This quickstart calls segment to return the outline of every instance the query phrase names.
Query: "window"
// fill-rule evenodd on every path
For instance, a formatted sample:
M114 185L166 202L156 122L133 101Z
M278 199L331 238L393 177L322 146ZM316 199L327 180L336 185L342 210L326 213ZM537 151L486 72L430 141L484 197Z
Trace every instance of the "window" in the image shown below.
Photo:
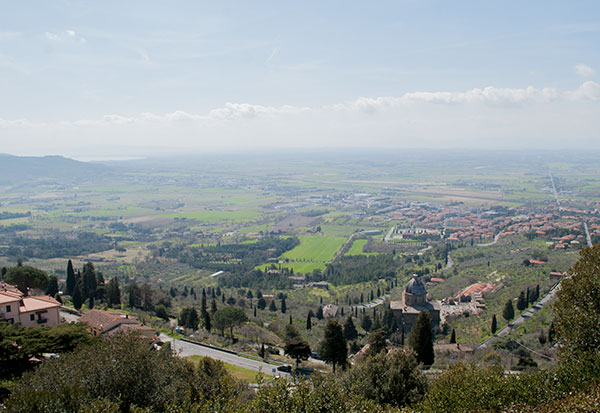
M35 315L34 314L30 314L30 321L34 321L35 319Z
M12 306L8 305L6 307L6 312L9 313L11 312L11 307Z

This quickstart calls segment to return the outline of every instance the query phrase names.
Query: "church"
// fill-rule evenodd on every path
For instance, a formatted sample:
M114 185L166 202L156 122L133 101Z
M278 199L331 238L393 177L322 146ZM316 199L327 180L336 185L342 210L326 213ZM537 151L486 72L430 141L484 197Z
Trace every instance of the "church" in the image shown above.
M403 325L404 333L408 334L415 323L420 312L424 311L428 311L431 316L433 330L439 329L440 323L440 303L434 300L427 300L427 292L425 286L416 273L407 284L402 295L402 301L391 301L390 308L397 321L401 330Z

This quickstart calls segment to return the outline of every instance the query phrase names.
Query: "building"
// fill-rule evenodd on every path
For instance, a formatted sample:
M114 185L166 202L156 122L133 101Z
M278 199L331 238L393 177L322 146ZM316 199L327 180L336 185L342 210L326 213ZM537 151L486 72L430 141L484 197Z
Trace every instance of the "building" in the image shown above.
M51 326L58 325L60 321L59 313L60 303L49 296L26 296L14 286L0 282L0 319L4 320L9 323L19 323L24 326Z
M400 327L403 328L405 333L409 333L415 323L420 312L427 311L430 313L432 322L432 329L438 329L440 324L440 304L436 301L427 299L427 292L424 284L415 273L407 284L403 292L402 301L392 301L390 304L390 309L396 318Z
M149 341L153 341L156 336L156 331L150 327L140 324L137 318L118 311L107 311L92 309L80 317L79 321L87 324L90 330L94 336L99 335L110 335L118 333L124 333L133 331L139 334Z

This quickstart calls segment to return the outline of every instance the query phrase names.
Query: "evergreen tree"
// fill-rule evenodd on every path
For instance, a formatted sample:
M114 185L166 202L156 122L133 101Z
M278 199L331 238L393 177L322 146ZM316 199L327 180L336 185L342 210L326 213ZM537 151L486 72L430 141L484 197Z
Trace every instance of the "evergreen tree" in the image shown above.
M492 334L495 334L497 330L497 322L496 315L494 314L492 319L491 326L491 330Z
M343 333L342 328L336 320L331 319L327 321L324 333L324 338L320 345L319 354L324 361L333 365L333 371L335 374L336 365L339 365L345 368L347 360L347 343Z
M424 364L427 368L433 364L435 355L434 353L432 332L431 319L430 313L427 311L421 311L416 321L409 334L409 345L415 352L417 357L417 361Z
M96 271L96 285L95 298L99 299L100 301L104 301L105 297L106 288L105 285L105 280L102 272L98 271L97 273Z
M83 296L88 297L93 294L95 294L97 284L95 268L94 269L93 263L89 262L84 265L83 269L82 278L82 292Z
M370 331L372 326L372 322L371 318L367 315L364 315L362 319L361 326L366 332Z
M452 329L452 332L450 340L450 344L455 344L456 342L456 336L455 329Z
M380 287L378 287L377 290L377 297L380 297L381 295Z
M212 298L211 303L211 311L210 309L211 314L214 314L217 310L216 298Z
M253 316L256 317L257 315L256 306L254 306L253 312Z
M554 321L552 321L549 328L548 333L548 341L552 344L554 344L556 333L555 327L554 325Z
M375 356L381 352L385 352L387 349L387 344L385 335L385 331L383 329L379 329L373 331L369 334L368 339L369 348L367 354L371 356Z
M67 294L72 296L75 285L76 278L72 263L73 262L69 259L69 260L67 264L66 274L67 272L66 281L66 292Z
M524 291L521 291L521 292L517 300L517 305L516 305L518 310L521 311L525 310L527 307L527 303Z
M211 323L210 314L208 313L207 306L207 299L205 291L203 290L201 300L201 316L203 323L203 325L206 330L210 332L211 328Z
M264 310L266 307L266 302L262 296L258 299L257 304L257 306L259 310Z
M225 294L224 293L221 295L222 299L222 303L225 303L226 299L225 298Z
M310 310L307 316L306 327L307 330L311 330L312 326L311 315L311 313Z
M277 308L276 306L274 298L270 303L269 307L269 311L275 312L276 310L277 312Z
M292 325L293 321L291 313L289 316L289 325Z
M502 315L505 320L508 321L512 320L514 317L514 309L513 305L512 300L509 299L506 303Z
M527 303L528 304L532 302L533 296L532 292L529 287L527 287L525 299Z
M90 295L88 302L88 307L90 310L93 309L95 304L94 295Z
M197 330L199 323L198 314L195 308L191 307L186 307L182 309L182 310L178 319L178 324L182 326L193 330Z
M261 347L259 352L259 356L264 359L265 357L266 352L265 351L265 347L263 342L261 345Z
M80 310L82 306L83 302L82 299L82 294L79 281L74 286L72 298L73 304L73 305L76 310Z
M286 312L286 303L285 298L282 298L281 303L281 313L285 314Z
M318 320L322 320L324 316L323 315L323 310L321 306L319 306L317 310L316 317Z
M48 285L46 289L46 295L48 295L52 297L56 295L57 294L59 290L57 277L53 275L50 275Z
M539 299L540 293L540 288L539 283L537 286L536 284L535 296L534 301L537 301Z
M358 333L354 324L351 316L348 316L345 323L344 324L343 328L344 336L348 341L354 340L358 337Z
M361 305L364 301L364 297L362 292L361 291L360 300Z
M284 348L284 353L292 358L296 360L296 367L297 369L301 360L307 360L311 354L311 350L309 344L305 340L300 337L295 337L286 341Z
M117 277L113 277L109 283L108 287L107 296L108 302L111 307L115 307L120 308L121 304L121 295L120 291L119 284Z

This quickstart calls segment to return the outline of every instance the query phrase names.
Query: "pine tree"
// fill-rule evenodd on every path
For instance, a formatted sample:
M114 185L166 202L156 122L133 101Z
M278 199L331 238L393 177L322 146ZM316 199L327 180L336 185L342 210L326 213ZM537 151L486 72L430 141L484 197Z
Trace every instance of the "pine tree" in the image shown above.
M82 306L83 302L82 301L82 294L79 281L74 286L72 298L73 304L73 305L76 310L80 310Z
M504 308L503 311L503 318L507 321L511 321L514 317L514 308L512 302L513 301L509 299L506 303Z
M286 303L285 298L282 298L281 303L281 313L285 314L286 312Z
M75 274L71 260L69 260L67 264L66 274L67 272L66 281L66 292L67 294L72 296L75 285L76 277L75 279Z
M497 330L497 322L496 315L494 314L492 319L491 326L491 330L492 334L495 334Z
M320 345L319 353L321 358L328 363L332 363L333 367L333 371L335 374L336 365L346 366L347 358L347 343L343 333L342 328L336 320L329 319L325 327L324 338Z
M312 326L311 316L311 312L309 312L307 316L306 327L307 330L311 330Z
M409 334L409 345L415 352L417 357L417 361L424 364L427 368L433 364L435 355L434 353L432 332L431 321L431 317L429 311L421 311L416 321Z

